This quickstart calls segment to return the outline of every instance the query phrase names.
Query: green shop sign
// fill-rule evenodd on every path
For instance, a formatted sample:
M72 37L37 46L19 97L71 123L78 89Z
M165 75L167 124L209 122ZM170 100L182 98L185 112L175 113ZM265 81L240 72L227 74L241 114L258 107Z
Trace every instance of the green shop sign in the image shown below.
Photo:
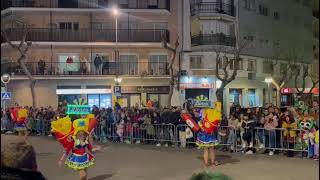
M211 101L199 100L194 100L194 107L200 107L198 108L205 107L211 107Z
M67 114L70 115L72 114L77 115L83 115L90 114L90 109L91 109L89 105L67 105Z

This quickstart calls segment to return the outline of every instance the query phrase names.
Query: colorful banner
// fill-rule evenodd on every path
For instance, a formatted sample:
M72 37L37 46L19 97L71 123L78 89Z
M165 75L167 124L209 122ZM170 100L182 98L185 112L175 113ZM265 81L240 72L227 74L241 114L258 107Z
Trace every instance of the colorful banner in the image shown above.
M79 115L84 115L89 114L91 113L91 109L89 105L67 105L67 113L65 114L72 115L70 114Z

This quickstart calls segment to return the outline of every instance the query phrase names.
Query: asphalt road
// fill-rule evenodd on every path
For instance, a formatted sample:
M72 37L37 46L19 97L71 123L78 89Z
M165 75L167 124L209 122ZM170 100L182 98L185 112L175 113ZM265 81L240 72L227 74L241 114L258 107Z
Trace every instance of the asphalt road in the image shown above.
M180 180L188 180L193 173L204 171L201 156L201 151L195 149L191 150L168 147L157 147L149 145L134 145L112 144L105 144L102 151L96 154L96 164L88 170L89 176L89 180ZM223 164L219 166L215 170L231 176L235 180L315 180L319 179L319 162L312 160L297 158L288 158L281 155L275 155L271 157L267 155L257 154L259 155L247 155L224 153L218 153L217 159ZM79 180L78 173L66 167L58 167L58 160L62 153L62 148L56 141L49 137L29 137L27 142L34 146L36 150L39 170L50 180ZM10 141L15 140L16 136L10 135L1 135L1 148Z

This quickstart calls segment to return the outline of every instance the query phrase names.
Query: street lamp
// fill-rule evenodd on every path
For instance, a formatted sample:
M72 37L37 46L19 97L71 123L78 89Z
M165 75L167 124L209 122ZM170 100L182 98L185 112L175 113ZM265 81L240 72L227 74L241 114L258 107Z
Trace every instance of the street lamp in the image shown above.
M119 10L115 5L112 9L112 12L115 18L116 30L116 50L115 57L117 61L117 53L118 47L117 49L118 37L118 20Z
M5 86L5 92L7 92L7 85L10 81L10 75L8 74L3 74L1 77L2 84L3 82ZM3 103L4 109L6 109L6 105L4 100L4 105Z
M272 81L274 80L270 77L267 78L266 77L264 81L268 84L268 101L270 105L271 102L270 89L270 83L274 82Z
M221 87L222 83L222 81L221 80L217 80L216 83L216 88L219 89Z
M122 78L120 77L115 77L114 80L117 85L121 83L122 82Z

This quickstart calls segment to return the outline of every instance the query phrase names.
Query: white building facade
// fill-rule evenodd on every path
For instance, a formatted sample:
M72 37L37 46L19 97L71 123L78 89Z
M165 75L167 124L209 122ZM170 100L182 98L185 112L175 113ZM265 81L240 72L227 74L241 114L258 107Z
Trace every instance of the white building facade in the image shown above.
M224 108L228 114L230 105L233 103L241 105L243 107L253 107L262 106L267 103L271 102L276 104L276 93L273 86L268 87L264 80L268 77L276 79L280 76L281 68L289 62L280 59L288 54L293 54L297 56L300 63L310 64L313 56L312 51L312 8L308 1L303 1L283 0L279 1L273 0L188 0L181 2L178 14L180 15L179 22L180 32L179 36L182 37L181 56L181 69L183 73L181 80L181 94L186 99L203 94L209 98L212 102L216 100L215 92L219 82L215 76L216 62L215 58L217 49L232 49L236 46L245 42L249 42L247 47L241 53L242 63L229 66L229 74L231 74L233 68L237 66L238 72L237 78L227 85L224 91ZM285 87L293 88L292 82ZM280 60L275 66L275 57ZM227 54L228 57L232 59L232 54ZM198 94L192 92L198 90ZM281 101L287 101L283 97ZM291 12L300 12L294 14Z

